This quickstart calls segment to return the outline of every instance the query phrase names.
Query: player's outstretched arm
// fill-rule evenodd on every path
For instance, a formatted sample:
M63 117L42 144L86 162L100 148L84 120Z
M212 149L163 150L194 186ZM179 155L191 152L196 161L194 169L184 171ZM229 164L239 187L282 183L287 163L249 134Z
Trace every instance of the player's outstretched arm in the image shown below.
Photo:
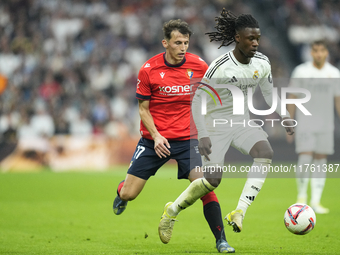
M269 106L272 106L273 102L272 103L273 93L273 82L268 79L263 79L263 82L261 83L260 84L262 94L266 102ZM292 121L290 120L291 118L290 112L288 108L288 114L282 115L281 114L281 101L279 97L277 99L277 105L276 112L281 116L282 120L286 120L285 122L286 126L285 128L288 135L293 135L294 133L294 125Z
M139 104L139 113L142 121L147 130L148 130L154 141L154 148L156 153L160 158L169 156L171 152L167 149L171 147L167 139L160 134L156 128L154 121L149 109L149 101L147 100L138 100Z

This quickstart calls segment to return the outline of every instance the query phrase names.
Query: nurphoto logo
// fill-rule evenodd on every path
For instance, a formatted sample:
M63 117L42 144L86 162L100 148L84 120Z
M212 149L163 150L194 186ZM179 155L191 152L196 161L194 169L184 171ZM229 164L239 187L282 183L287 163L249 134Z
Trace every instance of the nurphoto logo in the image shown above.
M245 115L245 96L243 91L238 87L233 85L223 84L216 84L214 88L204 83L200 82L201 85L197 88L206 92L201 95L201 114L206 116L207 112L207 94L210 96L217 107L223 107L221 99L216 89L227 89L233 100L233 115ZM308 90L303 88L283 87L281 90L281 115L287 115L286 104L294 104L297 108L301 110L304 115L313 115L302 105L308 102L311 98L311 94ZM249 111L253 114L263 116L272 114L276 109L278 105L278 97L277 88L273 88L272 97L273 95L272 102L273 102L269 109L265 110L258 110L254 108L253 103L253 89L250 85L249 87L245 89L247 97L247 102ZM291 99L287 97L288 93L301 93L305 95L305 97ZM214 126L221 124L226 124L230 121L232 125L232 120L222 119L214 119ZM297 121L293 119L286 119L281 121L282 126L287 127L292 127L290 126L286 126L284 123L289 120L294 123L293 127L297 126ZM220 106L218 106L214 97L212 93L207 89L210 89L216 96L220 102ZM266 119L265 121L271 121L273 126L275 121L279 121L279 119ZM257 121L261 122L261 127L264 123L263 119L256 119L251 121ZM233 124L242 124L245 126L246 119L244 122L238 122ZM248 125L252 127L257 127L253 126L250 119Z

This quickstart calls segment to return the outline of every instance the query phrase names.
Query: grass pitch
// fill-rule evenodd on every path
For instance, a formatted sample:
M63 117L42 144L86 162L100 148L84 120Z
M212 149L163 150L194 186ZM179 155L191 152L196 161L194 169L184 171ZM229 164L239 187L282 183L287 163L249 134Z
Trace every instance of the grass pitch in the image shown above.
M101 173L54 173L50 172L34 173L12 173L0 174L0 254L118 254L217 254L213 237L203 215L201 200L180 214L174 228L173 236L169 244L165 245L159 240L157 228L165 204L175 199L188 185L189 181L176 179L176 165L168 165L159 170L156 176L151 178L138 198L128 204L127 210L119 217L112 213L112 202L116 194L116 187L125 176L127 167L118 167L112 171ZM225 227L228 242L236 249L237 254L340 254L339 234L340 224L338 218L340 214L339 191L339 179L327 179L322 201L325 206L330 208L330 215L317 215L316 226L312 232L304 236L293 235L284 227L283 216L286 208L295 202L296 195L295 178L280 179L268 178L256 200L247 212L242 233L234 233L229 225ZM223 217L236 207L245 179L223 179L220 187L216 190L222 209Z

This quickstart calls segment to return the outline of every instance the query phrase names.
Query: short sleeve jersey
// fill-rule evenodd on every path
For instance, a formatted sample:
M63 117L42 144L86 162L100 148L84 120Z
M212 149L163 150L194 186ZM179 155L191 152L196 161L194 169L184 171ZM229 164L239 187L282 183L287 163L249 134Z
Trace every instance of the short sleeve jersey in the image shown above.
M296 117L298 124L296 128L298 132L304 132L308 131L315 132L330 132L334 130L334 97L340 96L340 71L330 63L326 62L322 69L317 69L312 62L307 62L298 66L294 69L291 77L290 86L307 89L311 94L311 99L303 106L313 115L305 115L300 110L296 109ZM297 97L304 97L306 95L296 94Z
M250 119L247 98L248 87L252 89L253 94L258 84L261 88L262 93L271 93L273 86L271 74L271 67L269 59L258 51L248 64L242 64L237 60L232 51L230 51L213 61L202 80L203 83L216 88L216 90L220 97L224 105L215 105L214 101L209 97L207 97L207 118L215 119L224 118L231 119L234 121L241 121ZM215 87L218 84L225 84L237 87L242 91L244 102L244 115L233 115L233 96L229 89ZM205 93L201 90L197 90L196 94L200 94Z
M191 99L195 88L194 83L201 80L208 67L204 60L195 54L187 53L182 62L176 65L172 65L166 61L164 52L153 57L143 64L139 72L137 84L136 97L139 100L150 100L149 109L157 129L160 134L169 140L187 140L197 138L197 133L196 129L192 130ZM153 139L141 120L140 127L140 132L143 137L149 139Z

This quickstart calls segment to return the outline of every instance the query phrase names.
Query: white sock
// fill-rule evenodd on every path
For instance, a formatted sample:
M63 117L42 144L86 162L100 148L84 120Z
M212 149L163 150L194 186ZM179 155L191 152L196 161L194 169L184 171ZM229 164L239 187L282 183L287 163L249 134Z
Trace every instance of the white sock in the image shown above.
M297 200L303 200L307 201L307 191L310 173L309 169L307 172L306 171L307 164L309 165L308 168L310 168L313 159L312 155L304 154L299 154L296 172L297 193L298 192L297 196Z
M319 204L321 199L322 193L325 185L326 177L326 170L325 172L321 171L323 170L323 164L327 164L327 160L328 159L325 158L321 159L314 159L313 162L315 165L315 171L311 173L311 205Z
M169 206L167 211L170 216L177 216L179 213L181 211L193 204L194 202L203 196L215 189L215 187L210 184L205 178L200 178L195 180L189 185L187 189L183 191L181 195L175 200L171 206Z
M247 210L247 209L255 199L262 187L264 183L267 173L262 174L249 172L247 180L245 184L238 203L236 210L241 209L241 211L242 209L244 216ZM254 162L253 163L252 168L257 169L261 169L266 166L268 170L271 163L271 159L258 158L254 158Z

